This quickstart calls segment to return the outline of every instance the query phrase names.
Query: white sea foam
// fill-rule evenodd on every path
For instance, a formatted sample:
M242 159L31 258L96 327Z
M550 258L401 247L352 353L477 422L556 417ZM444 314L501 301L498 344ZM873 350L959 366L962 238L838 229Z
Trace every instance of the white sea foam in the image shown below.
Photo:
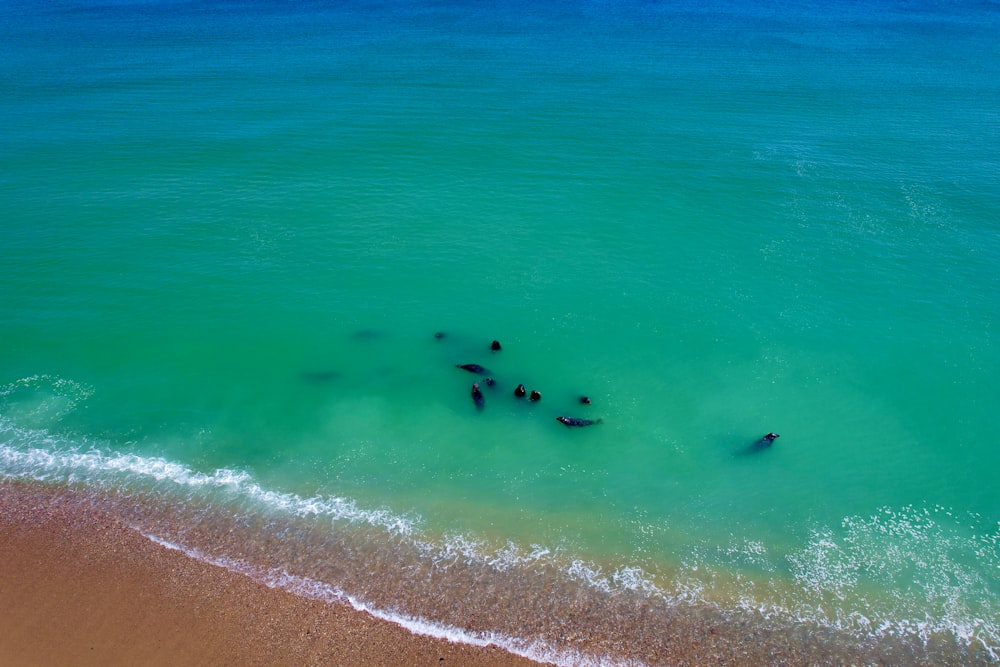
M839 526L815 526L801 545L782 552L752 540L732 539L727 546L704 544L693 547L683 561L699 600L715 596L720 588L733 591L734 600L723 602L721 608L733 608L779 620L791 620L834 629L862 639L898 637L930 641L936 636L950 635L970 646L979 646L995 661L1000 655L997 597L1000 579L1000 532L984 523L981 517L942 507L881 508L870 517L854 516L844 518ZM766 575L754 577L744 566L758 569ZM787 573L792 581L772 575L777 572Z
M248 472L222 468L210 473L196 471L184 465L163 458L116 452L86 441L76 443L43 430L18 428L0 417L0 475L44 481L69 483L80 482L101 485L120 485L126 488L141 487L152 482L173 486L177 491L207 489L222 491L243 500L257 503L263 507L297 516L312 516L325 517L331 520L364 523L383 528L393 534L408 535L414 532L417 520L395 514L388 510L363 509L352 499L336 497L319 497L303 498L297 495L263 488Z
M538 563L560 566L562 553L536 544L526 549L510 541L497 548L468 534L453 534L433 539L422 534L419 517L402 516L389 510L364 508L352 499L337 497L309 497L263 488L248 472L229 469L218 469L210 473L196 471L182 464L162 458L115 452L98 443L83 441L78 443L42 430L18 428L0 417L0 475L49 482L80 483L127 488L147 488L150 483L171 487L179 494L195 491L217 491L227 494L227 500L255 503L269 512L282 512L292 516L326 518L330 520L366 524L384 529L389 533L407 539L439 567L445 568L457 563L485 565L499 572ZM599 591L606 592L630 590L665 596L648 575L638 567L624 567L605 575L599 567L582 560L574 560L566 569L569 576Z
M911 635L925 639L946 631L969 643L982 645L991 656L1000 658L1000 631L995 600L1000 560L1000 526L984 531L977 516L959 517L955 510L911 508L884 508L870 518L848 517L840 528L816 527L801 547L784 556L785 567L799 587L791 595L747 581L729 606L783 619L795 619L833 627L864 637ZM607 594L628 591L671 604L706 600L706 591L712 588L719 565L748 563L773 573L776 556L758 541L737 541L716 549L715 563L708 550L696 551L668 590L641 568L626 564L608 571L601 566L542 545L521 546L511 541L495 546L466 533L432 538L422 531L419 517L402 516L387 509L365 508L349 497L306 497L262 487L249 472L229 469L201 472L171 460L113 451L106 443L56 435L45 429L16 426L7 417L0 417L0 477L128 489L165 491L181 498L192 493L264 512L370 525L408 542L440 569L459 564L485 566L501 573L516 568L548 567L591 589ZM286 573L245 571L249 575L304 595L342 601L344 593L319 582L297 579ZM416 632L447 637L456 630L435 626L431 621L373 611ZM514 649L515 639L475 635L475 641L502 642L505 649L538 658L558 650L547 646ZM873 583L890 592L888 600L869 601L863 589ZM544 660L573 665L594 664L575 654ZM955 557L955 552L975 555L976 568L961 564L969 559ZM453 641L474 641L467 636ZM923 616L913 610L930 610Z
M805 546L787 556L793 575L807 595L792 605L796 617L809 617L862 636L911 635L926 641L936 634L949 633L968 643L979 644L994 659L1000 658L1000 634L998 628L997 587L1000 583L996 534L981 532L980 517L962 514L944 507L882 508L870 517L845 517L839 530L828 528L813 530ZM865 586L885 591L889 599L871 600L865 595ZM824 601L831 595L851 603L824 611Z
M214 557L200 551L145 532L135 526L136 530L152 541L166 548L179 551L192 558L248 577L269 587L285 590L299 596L331 603L346 603L355 609L406 628L412 633L480 647L495 646L532 660L567 667L641 667L642 663L631 661L615 661L603 656L597 657L561 648L539 640L527 640L492 632L475 632L439 623L420 617L382 609L326 583L295 575L279 569L259 567L238 559Z
M46 374L37 374L16 380L0 387L0 407L15 412L21 421L36 426L42 426L57 422L75 410L79 404L87 400L94 393L92 387L70 380Z

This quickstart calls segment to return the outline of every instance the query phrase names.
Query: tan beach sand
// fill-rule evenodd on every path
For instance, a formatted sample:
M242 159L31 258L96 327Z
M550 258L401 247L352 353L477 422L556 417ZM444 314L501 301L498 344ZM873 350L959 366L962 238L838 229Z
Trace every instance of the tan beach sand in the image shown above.
M81 496L32 485L0 482L0 664L7 666L49 665L411 665L526 666L538 664L493 647L481 648L415 635L400 627L345 606L300 598L155 544Z

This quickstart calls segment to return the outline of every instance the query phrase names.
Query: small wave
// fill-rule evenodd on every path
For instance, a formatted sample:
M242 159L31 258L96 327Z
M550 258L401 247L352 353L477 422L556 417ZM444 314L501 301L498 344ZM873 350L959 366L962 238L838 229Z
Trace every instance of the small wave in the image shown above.
M58 422L74 411L94 393L93 387L70 380L47 374L35 374L0 386L0 409L3 413L16 415L19 422L35 427L44 427Z
M820 618L833 626L863 636L915 636L928 643L934 635L951 634L968 644L980 644L993 660L1000 658L1000 631L996 603L1000 581L995 574L1000 570L1000 533L981 525L981 518L938 506L921 508L910 506L899 509L883 507L870 517L845 517L839 530L827 528L813 530L805 546L787 556L792 574L806 596L794 606L798 617ZM875 589L883 592L876 598L864 592Z
M387 510L362 509L353 499L334 497L319 497L303 498L294 494L262 488L248 472L223 468L210 473L198 472L184 465L159 457L149 457L113 451L86 440L75 441L38 429L17 428L8 420L0 417L0 475L48 482L81 483L124 488L147 488L151 482L172 484L178 490L214 489L237 499L298 516L323 516L335 521L347 521L381 527L393 534L408 535L414 532L417 519L397 515Z
M485 565L498 572L535 564L555 565L563 561L560 550L534 544L527 549L509 541L498 548L466 534L454 534L435 539L422 535L420 517L404 516L388 510L363 508L353 499L330 496L301 497L295 494L263 488L248 472L222 468L210 473L198 472L182 464L162 458L115 452L86 441L78 444L45 431L17 428L0 417L0 443L16 443L23 446L0 445L0 475L47 482L78 483L125 489L149 490L150 483L165 483L175 487L174 491L214 490L226 494L225 500L256 504L270 513L276 512L299 517L313 517L373 526L408 540L440 568L456 563ZM639 591L667 598L668 594L653 583L652 578L639 567L621 567L606 575L600 566L581 560L572 560L565 569L570 577L602 592Z
M684 604L704 604L722 613L743 612L782 622L806 622L844 632L861 639L913 636L928 641L936 634L947 634L982 647L994 661L1000 653L1000 630L996 621L996 577L982 572L983 563L993 570L1000 566L1000 530L984 530L975 517L962 518L975 524L960 531L950 510L884 509L871 518L846 518L840 530L816 528L803 546L786 555L771 554L763 543L750 540L717 547L715 560L704 552L671 577L667 586L641 567L627 564L599 565L557 547L508 541L497 544L464 533L433 536L424 529L420 517L401 515L390 510L365 508L351 498L301 495L265 488L248 472L223 468L204 473L168 459L114 451L107 443L58 435L44 429L26 428L0 416L0 478L14 478L149 495L171 502L214 507L220 515L238 513L277 522L279 531L290 530L294 520L309 524L288 533L289 539L308 534L312 526L351 524L372 529L412 556L390 556L380 564L385 572L398 572L400 567L422 568L429 581L449 582L453 591L465 590L468 583L495 579L483 596L501 598L541 577L559 587L566 600L576 600L583 590L606 601L624 595L661 610ZM457 628L453 617L444 622L426 620L419 599L409 611L389 611L399 590L387 588L373 598L351 594L321 580L328 576L308 568L295 575L282 568L255 566L258 557L220 547L211 553L181 544L213 544L192 533L193 539L147 526L142 534L189 555L306 597L347 603L421 634L480 645L494 644L519 655L563 665L610 664L608 660L550 643L543 634L517 639L517 622L500 632ZM719 597L720 574L728 563L756 565L766 573L764 584L737 577L734 597ZM783 588L773 585L776 559L783 559L794 586ZM330 581L351 582L350 590L368 590L361 574L343 572L347 579L334 575ZM528 602L550 613L558 613L560 601L541 599ZM359 569L369 572L374 565L369 551L361 550ZM891 591L889 599L864 597L871 586ZM963 565L969 552L977 553L975 569ZM922 618L911 611L927 610ZM311 554L327 553L322 546Z
M140 528L133 526L135 530L150 540L166 548L178 551L194 559L250 578L271 588L284 590L301 597L332 603L348 604L354 609L400 626L415 634L481 647L496 646L509 652L538 662L554 664L563 667L642 667L642 663L634 661L611 662L583 655L577 652L559 648L542 641L528 641L492 632L472 632L419 617L384 610L324 582L291 574L284 570L259 567L238 559L214 557L193 548L181 545L144 531Z

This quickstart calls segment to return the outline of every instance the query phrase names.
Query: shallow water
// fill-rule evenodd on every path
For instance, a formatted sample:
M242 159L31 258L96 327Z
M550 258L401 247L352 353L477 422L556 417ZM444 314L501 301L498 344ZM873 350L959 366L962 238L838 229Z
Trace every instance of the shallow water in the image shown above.
M331 7L322 2L5 4L0 195L5 214L0 259L0 474L161 497L152 517L205 506L212 527L240 517L251 527L227 556L253 562L261 534L293 573L448 626L471 589L530 599L517 577L604 595L607 587L671 611L693 599L767 623L843 629L857 644L915 640L914 661L944 635L994 661L1000 642L1000 505L994 484L1000 290L994 273L1000 259L997 8L882 3L873 7L600 4L491 6L409 2ZM304 515L323 525L361 527L348 550L420 571L454 560L490 563L489 574L405 590L379 591L362 567L327 572L297 523ZM593 619L615 606L602 597L576 627L602 635L586 645L647 661L657 661ZM463 363L483 364L497 381L476 411ZM204 551L215 528L175 528L158 537ZM492 630L527 638L529 611ZM603 420L598 426L570 430L554 420L561 415ZM544 394L537 404L513 398L518 382ZM771 448L751 447L768 430L782 434Z

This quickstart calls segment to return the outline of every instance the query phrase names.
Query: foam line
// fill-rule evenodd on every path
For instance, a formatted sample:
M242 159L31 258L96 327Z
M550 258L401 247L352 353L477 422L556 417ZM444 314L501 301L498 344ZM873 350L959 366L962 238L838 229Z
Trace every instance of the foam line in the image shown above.
M294 494L265 489L247 472L222 468L210 473L197 472L184 465L162 458L103 451L93 446L83 451L40 430L18 429L0 419L0 443L14 439L30 445L24 448L0 445L0 475L46 481L105 483L127 483L146 482L167 483L191 489L210 488L230 492L238 497L254 500L266 507L298 516L325 516L334 521L341 520L358 523L364 523L383 528L392 534L407 536L414 533L418 520L395 514L387 510L371 510L360 508L354 500L340 497L321 497L303 498Z
M332 521L363 523L384 529L389 533L406 539L439 567L445 568L456 562L481 564L499 572L536 563L561 561L560 554L540 545L532 545L528 552L510 541L498 550L467 535L458 534L432 540L424 539L419 529L420 519L396 514L388 510L362 509L353 499L337 497L319 497L303 498L295 494L262 488L248 472L222 468L210 473L197 472L184 465L161 458L102 451L96 447L81 451L43 431L15 429L0 419L0 443L15 431L18 439L31 445L23 449L0 444L0 476L22 477L38 481L75 482L129 486L151 482L171 484L181 489L222 491L240 499L250 499L267 509L301 517L325 517ZM577 560L563 570L573 579L598 591L607 592L630 590L672 600L641 568L623 567L607 575L592 564Z
M974 526L971 536L958 533L953 526L953 512L944 508L918 510L911 507L896 510L885 508L871 518L847 517L840 530L817 526L803 546L785 556L785 565L796 581L801 600L780 595L764 601L752 587L737 594L731 606L786 620L814 623L863 637L910 635L927 641L936 633L949 632L968 644L980 644L992 658L1000 657L1000 634L992 594L1000 533ZM442 570L461 563L488 567L499 573L516 568L551 567L587 588L607 593L631 591L672 604L707 602L704 576L711 576L712 558L702 554L687 564L689 581L681 575L672 583L673 593L658 587L645 571L624 564L611 572L556 549L531 544L528 549L509 541L498 548L463 533L431 538L422 532L420 518L360 507L353 499L337 497L305 497L262 487L248 472L222 468L208 474L166 459L112 451L106 444L78 437L72 439L39 429L16 426L8 419L0 417L0 477L169 493L183 500L185 493L219 494L222 503L252 504L267 512L278 512L290 516L368 524L406 541ZM917 589L895 593L896 609L887 610L861 596L861 578L881 572L888 585L907 574L913 553L935 568L921 569ZM442 629L423 619L405 617L387 618L415 632L448 638L455 629ZM966 568L950 557L950 549L974 552L987 571ZM477 641L504 642L503 648L516 653L511 643L519 640L476 635ZM937 609L935 616L907 615L906 610L931 608ZM755 544L735 550L739 557L747 547L758 560L763 547ZM530 648L532 659L555 648ZM558 664L587 664L579 658L563 658ZM325 589L321 594L336 599L344 593ZM305 583L285 583L304 595ZM900 551L901 558L886 561L886 555ZM875 557L879 568L868 567ZM360 606L376 615L385 613ZM847 606L838 603L851 598Z
M238 559L214 557L195 549L175 543L132 526L134 530L156 544L182 553L191 558L250 578L271 588L283 590L305 598L318 600L328 603L348 604L354 609L400 626L414 634L480 647L496 646L508 652L538 662L554 664L560 667L644 667L643 663L632 661L612 661L605 656L597 657L555 647L545 642L515 638L499 633L474 632L446 625L415 616L383 610L326 583L291 574L283 570L255 566Z

